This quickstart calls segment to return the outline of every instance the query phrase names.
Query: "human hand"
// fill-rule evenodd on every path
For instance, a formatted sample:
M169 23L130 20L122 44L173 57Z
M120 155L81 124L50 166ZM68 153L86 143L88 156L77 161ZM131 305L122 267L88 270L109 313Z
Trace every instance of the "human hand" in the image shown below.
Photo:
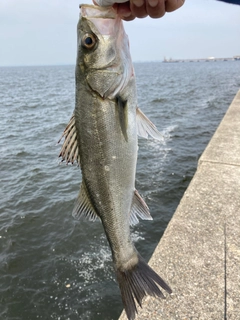
M159 18L163 16L166 12L170 12L175 10L179 8L184 4L185 0L132 0L125 2L127 0L94 0L95 3L101 6L105 6L112 5L121 17L123 19L127 21L132 20L136 18L143 18L149 16L152 18Z

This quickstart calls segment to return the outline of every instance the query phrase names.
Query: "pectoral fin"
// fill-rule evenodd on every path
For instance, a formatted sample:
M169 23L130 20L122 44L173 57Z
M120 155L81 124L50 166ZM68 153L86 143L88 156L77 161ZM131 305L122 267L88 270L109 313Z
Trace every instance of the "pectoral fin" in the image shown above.
M148 136L150 136L155 139L160 141L164 139L163 138L162 134L158 131L156 127L147 117L139 108L136 109L137 131L138 135L144 138L148 139Z
M94 221L99 218L89 198L88 194L84 181L83 181L81 185L79 194L76 200L74 208L72 214L74 218L78 219L85 218L90 221Z
M143 220L152 220L151 213L150 215L149 209L147 205L140 195L137 190L135 190L132 202L132 205L130 213L130 225L132 226L136 225L139 221L138 217L139 218L141 218Z
M80 165L80 159L78 149L77 137L76 132L75 123L75 119L74 115L73 115L70 120L61 137L59 141L58 140L58 144L64 136L65 139L60 152L59 157L62 157L62 162L66 161L67 164L72 163L73 164L76 160Z
M127 109L127 101L121 100L123 99L119 96L116 97L117 106L119 117L120 126L122 131L122 133L127 143L128 140L127 131L128 122Z

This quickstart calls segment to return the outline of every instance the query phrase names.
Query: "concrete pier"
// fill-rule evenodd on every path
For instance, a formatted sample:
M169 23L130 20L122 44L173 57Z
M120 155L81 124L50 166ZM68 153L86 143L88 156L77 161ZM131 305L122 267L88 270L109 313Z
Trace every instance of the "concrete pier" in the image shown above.
M144 300L143 309L139 308L139 312L136 320L156 319L167 320L221 320L240 320L240 314L240 89L222 121L201 157L199 161L197 170L177 209L166 230L149 263L155 271L167 281L174 293L167 295L165 300L148 297ZM125 312L119 320L126 320Z

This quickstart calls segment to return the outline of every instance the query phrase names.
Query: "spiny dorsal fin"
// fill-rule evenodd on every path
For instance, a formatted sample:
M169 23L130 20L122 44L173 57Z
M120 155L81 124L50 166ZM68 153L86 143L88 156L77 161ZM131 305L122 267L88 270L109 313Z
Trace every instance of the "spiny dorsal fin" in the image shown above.
M158 131L156 127L147 117L139 108L136 109L137 131L138 135L144 138L148 139L148 136L150 136L155 139L160 141L164 139L163 138L162 134Z
M66 161L66 164L71 163L73 164L76 160L80 165L80 159L78 149L78 145L76 132L75 123L75 119L74 115L73 115L70 120L63 133L59 141L58 140L58 144L64 136L65 139L60 152L59 157L62 157L61 163L62 162Z
M151 213L150 215L149 209L147 205L140 195L137 190L135 190L132 202L132 205L130 213L130 224L131 226L136 225L139 221L138 217L139 218L141 218L143 220L152 220Z
M89 198L86 186L85 185L84 181L82 181L82 183L80 187L80 191L75 203L75 205L72 214L74 218L78 219L85 218L90 221L94 221L99 218Z
M128 120L127 113L127 101L123 101L121 97L117 95L116 100L118 108L119 118L121 129L124 137L127 143L128 140L127 131Z

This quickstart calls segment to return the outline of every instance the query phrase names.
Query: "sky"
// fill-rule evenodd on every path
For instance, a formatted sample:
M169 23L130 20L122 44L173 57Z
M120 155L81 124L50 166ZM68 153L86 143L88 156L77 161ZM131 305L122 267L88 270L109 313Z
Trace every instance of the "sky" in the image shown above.
M124 23L126 32L129 36L132 57L133 61L156 61L163 60L163 57L177 59L219 57L231 57L240 54L240 6L229 4L214 0L187 0L181 9L165 14L164 18L156 19L146 18ZM0 66L43 65L75 64L76 58L76 27L79 16L79 4L82 0L0 0ZM91 0L84 0L84 3L91 3Z

